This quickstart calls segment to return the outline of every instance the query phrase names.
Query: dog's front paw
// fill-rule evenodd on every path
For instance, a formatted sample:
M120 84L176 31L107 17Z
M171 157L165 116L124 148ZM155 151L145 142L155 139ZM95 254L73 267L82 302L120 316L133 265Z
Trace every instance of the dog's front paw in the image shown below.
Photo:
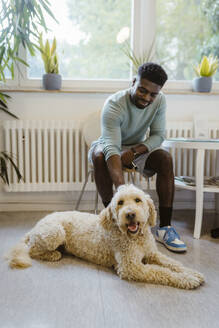
M190 289L194 289L198 288L201 284L201 283L198 277L195 276L188 273L181 273L180 276L178 283L179 283L178 287L180 288L189 290Z
M204 275L203 274L199 272L189 268L185 268L185 273L186 271L189 275L193 276L199 280L200 284L203 284L205 281Z

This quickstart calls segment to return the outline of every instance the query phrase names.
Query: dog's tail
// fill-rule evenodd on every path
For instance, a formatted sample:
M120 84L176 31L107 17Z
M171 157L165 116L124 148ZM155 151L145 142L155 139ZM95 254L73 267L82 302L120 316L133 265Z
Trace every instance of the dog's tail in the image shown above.
M29 249L27 243L29 239L28 234L26 237L21 240L18 244L9 251L9 253L4 256L8 263L11 268L19 268L21 269L29 267L33 264L29 255Z

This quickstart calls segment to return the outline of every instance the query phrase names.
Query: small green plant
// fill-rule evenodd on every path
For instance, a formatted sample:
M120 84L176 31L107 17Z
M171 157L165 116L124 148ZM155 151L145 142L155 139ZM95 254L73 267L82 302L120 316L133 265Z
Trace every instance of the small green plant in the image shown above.
M209 77L213 76L216 72L219 66L218 58L213 56L212 54L207 57L208 56L203 56L201 63L194 67L194 70L198 77Z
M125 42L122 50L123 52L129 59L132 63L133 69L133 74L136 75L138 71L139 66L140 66L145 63L148 62L152 61L154 56L153 51L154 53L154 46L155 40L153 40L151 47L141 55L137 56L134 52L130 45L130 41L127 41Z
M12 156L11 156L4 151L1 151L0 154L0 177L5 184L9 185L8 168L7 163L9 163L10 162L12 166L16 173L19 182L22 178L22 176L18 168L12 158Z
M56 44L57 46L56 38L54 37L51 48L48 39L46 41L44 45L43 41L43 37L41 32L39 39L39 46L40 44L39 51L40 49L42 59L44 63L45 72L48 74L50 73L53 74L59 74L59 66L58 59L56 51Z

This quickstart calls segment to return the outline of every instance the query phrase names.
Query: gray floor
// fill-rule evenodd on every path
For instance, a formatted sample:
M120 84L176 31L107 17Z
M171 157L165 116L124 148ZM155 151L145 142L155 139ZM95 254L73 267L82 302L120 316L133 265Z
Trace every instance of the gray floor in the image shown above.
M132 283L120 280L112 271L83 261L72 257L66 257L57 263L50 263L33 261L33 266L25 270L10 270L2 259L2 255L19 240L22 235L32 227L37 220L44 216L45 212L32 212L0 213L0 238L2 247L0 253L1 258L0 267L0 328L72 328L112 327L116 328L125 327L182 328L209 327L214 328L219 327L219 239L212 239L209 234L210 229L219 225L218 215L205 212L202 236L200 240L193 240L194 211L177 211L174 215L173 224L188 245L188 252L184 254L177 254L171 253L159 244L160 250L185 264L202 272L206 278L206 284L197 290L189 291L181 290L169 287L138 283Z

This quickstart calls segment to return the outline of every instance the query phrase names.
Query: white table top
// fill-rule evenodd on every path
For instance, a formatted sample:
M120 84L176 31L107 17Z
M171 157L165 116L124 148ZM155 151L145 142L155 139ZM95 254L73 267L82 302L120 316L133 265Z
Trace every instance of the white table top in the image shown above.
M212 149L219 150L219 139L204 139L186 138L169 138L164 141L162 145L165 147L177 148L196 149Z

